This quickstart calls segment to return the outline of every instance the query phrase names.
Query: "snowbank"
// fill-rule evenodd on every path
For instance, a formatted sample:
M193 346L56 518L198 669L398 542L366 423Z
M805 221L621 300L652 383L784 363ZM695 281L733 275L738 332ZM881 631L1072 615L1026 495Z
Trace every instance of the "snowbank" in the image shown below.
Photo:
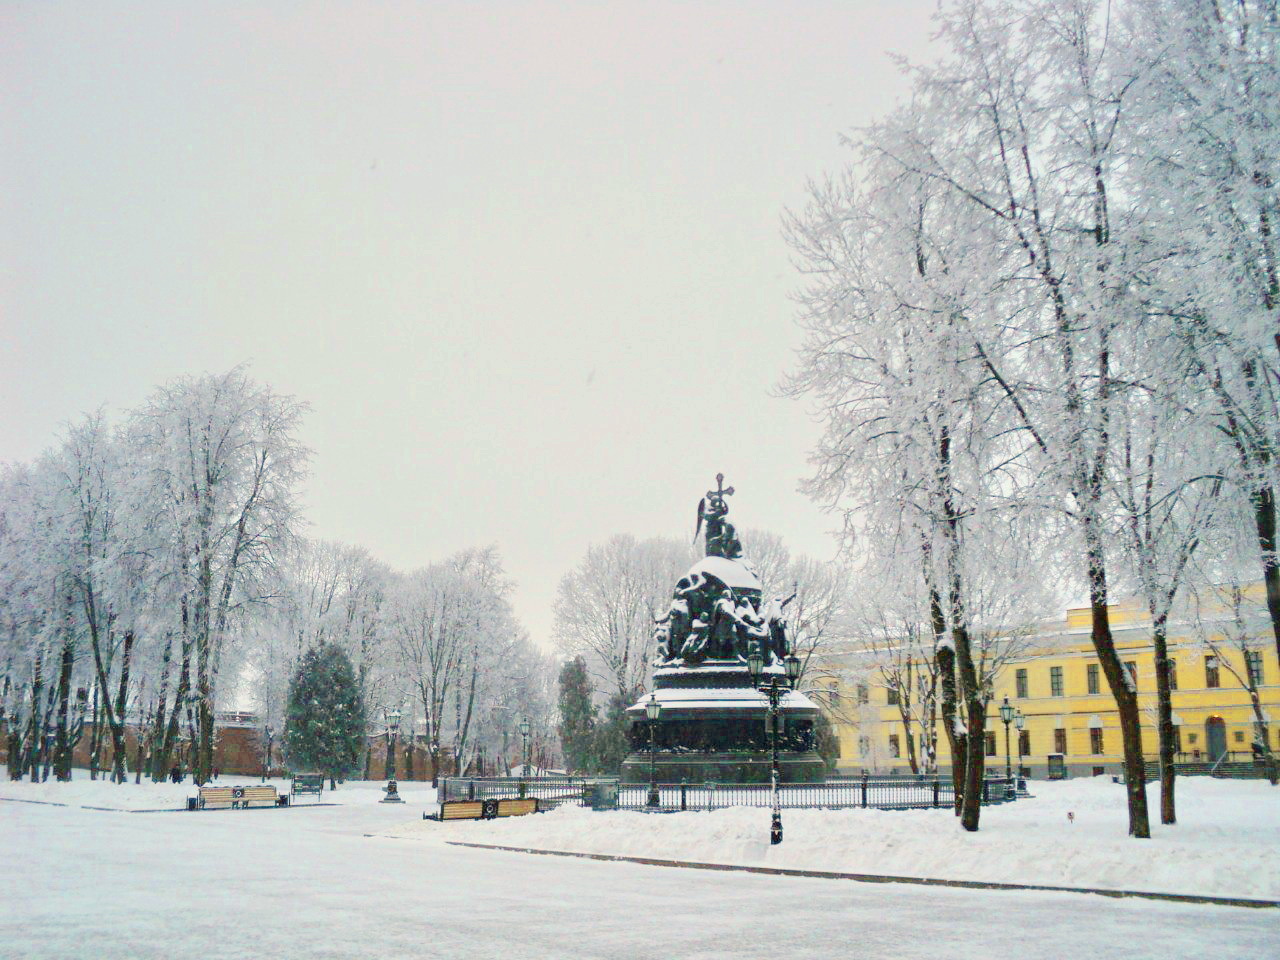
M142 783L113 784L105 780L92 781L85 770L73 770L73 780L64 784L51 780L41 783L8 780L5 768L0 764L0 798L87 808L127 811L160 810L181 810L186 808L188 798L198 794L190 779L178 784L167 782L154 784L144 779ZM333 792L326 788L319 798L319 803L347 805L377 803L384 797L385 781L346 781ZM399 793L406 803L419 808L435 803L435 792L429 783L398 781ZM256 777L226 775L219 778L215 785L224 786L260 784L262 779ZM266 781L282 794L289 793L290 781L272 777ZM309 795L298 800L299 806L315 803L316 797Z
M543 815L484 822L412 822L387 833L398 837L512 845L554 850L906 876L1280 899L1280 791L1264 783L1188 778L1178 780L1179 825L1165 828L1154 822L1152 840L1128 839L1124 788L1102 778L1031 784L1036 797L984 810L978 834L965 833L948 811L784 811L785 843L773 848L768 843L769 811L758 807L675 814L594 811L568 806ZM1158 821L1158 786L1149 787L1152 818Z

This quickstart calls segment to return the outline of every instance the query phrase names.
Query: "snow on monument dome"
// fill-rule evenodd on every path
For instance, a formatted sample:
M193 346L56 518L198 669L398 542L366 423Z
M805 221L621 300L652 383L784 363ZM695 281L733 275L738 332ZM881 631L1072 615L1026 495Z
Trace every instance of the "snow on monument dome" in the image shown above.
M759 579L744 561L714 556L707 556L698 560L689 570L687 576L692 577L695 573L713 576L730 588L762 591L762 585Z

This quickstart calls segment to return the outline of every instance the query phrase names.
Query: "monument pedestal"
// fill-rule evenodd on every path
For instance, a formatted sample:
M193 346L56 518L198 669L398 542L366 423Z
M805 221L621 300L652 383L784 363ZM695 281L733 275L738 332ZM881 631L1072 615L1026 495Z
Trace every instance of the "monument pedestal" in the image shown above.
M675 661L655 670L653 694L661 705L660 717L653 723L654 743L653 764L655 780L660 783L769 783L771 756L768 698L753 687L746 664L736 659L704 661L695 665ZM814 749L818 707L802 693L786 691L777 708L780 782L821 782L825 777L825 765ZM650 779L649 723L645 710L648 696L629 708L631 752L622 764L621 777L624 783L647 783ZM782 665L767 668L764 676L783 675Z

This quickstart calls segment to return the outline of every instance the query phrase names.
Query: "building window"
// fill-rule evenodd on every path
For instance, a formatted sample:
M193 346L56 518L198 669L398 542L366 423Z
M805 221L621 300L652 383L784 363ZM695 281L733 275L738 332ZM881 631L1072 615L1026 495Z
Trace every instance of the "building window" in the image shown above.
M1067 742L1065 729L1058 728L1054 730L1054 752L1060 754L1067 754Z
M888 687L886 691L887 697L887 704L892 706L893 705L899 705L899 690L895 687Z
M899 737L895 734L891 734L888 739L889 741L889 756L895 758L900 757L900 752Z
M859 755L864 757L869 755L871 751L871 742L869 737L865 736L859 736Z
M1050 668L1050 680L1051 696L1058 697L1063 696L1063 668L1059 666L1054 666Z
M1262 655L1261 651L1251 650L1245 652L1245 660L1248 678L1251 684L1255 686L1261 686L1263 683L1263 670Z
M1177 754L1182 752L1181 733L1180 726L1174 725L1172 729L1173 752Z
M1245 738L1244 731L1240 730L1236 730L1234 733L1234 741L1239 744L1244 744Z
M1091 663L1087 665L1087 683L1088 694L1092 695L1096 695L1100 693L1099 678L1099 664L1095 663Z
M1028 677L1026 668L1018 668L1015 675L1016 681L1016 698L1024 699L1028 698Z
M1103 776L1105 773L1105 768L1100 766L1093 766L1092 769L1092 775L1096 777L1099 776Z
M1094 727L1090 729L1091 752L1096 755L1104 754L1103 729Z
M1193 745L1197 744L1198 740L1198 734L1195 732L1189 732L1187 738L1188 744Z
M856 692L857 702L860 704L865 704L869 703L869 689L866 683L858 683L856 687Z
M1178 689L1177 678L1177 662L1172 658L1168 658L1167 662L1169 687L1170 691L1175 691Z
M1218 661L1217 657L1213 655L1205 656L1204 664L1205 662L1206 688L1216 688L1220 687L1219 676Z
M1029 730L1020 730L1018 735L1019 739L1019 751L1021 755L1026 756L1031 755Z
M1132 685L1132 689L1136 692L1138 688L1138 682L1137 665L1135 661L1125 661L1124 664L1125 669L1129 675Z
M987 732L985 735L985 755L988 757L996 757L996 736L994 732Z

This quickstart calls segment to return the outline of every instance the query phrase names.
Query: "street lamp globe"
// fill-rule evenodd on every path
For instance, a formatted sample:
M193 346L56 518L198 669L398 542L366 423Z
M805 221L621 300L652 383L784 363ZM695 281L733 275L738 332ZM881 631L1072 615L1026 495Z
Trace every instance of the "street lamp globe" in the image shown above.
M1026 716L1021 711L1017 711L1014 717L1014 724L1017 729L1022 730L1025 726Z
M392 710L389 716L390 727L393 733L398 731L400 719L402 715L401 711L397 708Z
M999 712L1002 720L1006 725L1013 720L1015 712L1015 708L1010 704L1007 696L1003 698L1003 702L999 709Z
M747 663L750 676L753 684L758 684L763 673L764 665L764 659L763 655L760 651L756 650L750 653L747 658Z
M793 685L797 682L800 676L802 665L800 659L794 653L789 655L785 659L785 665L786 675Z
M646 714L650 721L656 721L659 717L662 707L656 696L656 693L651 693L650 697L645 706Z
M530 733L531 725L528 718L523 718L519 724L519 731L523 737L527 737Z

